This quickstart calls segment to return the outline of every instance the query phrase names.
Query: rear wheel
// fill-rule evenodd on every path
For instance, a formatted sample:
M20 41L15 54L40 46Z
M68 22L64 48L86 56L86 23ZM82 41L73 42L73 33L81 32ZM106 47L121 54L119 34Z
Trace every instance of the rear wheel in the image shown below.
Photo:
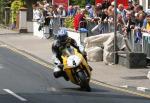
M86 76L84 72L82 71L80 71L78 72L79 84L82 90L89 91L90 93L91 89L89 85L89 81Z

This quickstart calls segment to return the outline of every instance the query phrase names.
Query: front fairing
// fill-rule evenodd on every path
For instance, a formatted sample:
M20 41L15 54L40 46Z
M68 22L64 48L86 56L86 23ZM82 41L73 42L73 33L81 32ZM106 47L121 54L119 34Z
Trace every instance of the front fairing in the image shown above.
M76 72L82 69L85 69L87 70L90 75L91 75L91 73L89 69L89 67L86 61L82 55L82 54L79 53L77 49L72 47L71 49L69 48L68 50L68 48L64 51L63 52L62 58L63 60L64 70L67 74L69 78L71 81L72 82L76 84L77 84L76 80L75 79L75 74L74 76L75 72ZM77 65L73 67L74 66L69 66L67 61L70 60L68 58L72 56L78 56L76 57L80 58L80 62L78 63L77 64ZM83 67L84 65L84 68Z
M64 69L69 68L73 68L79 65L81 62L83 58L81 54L79 53L78 52L76 48L72 47L68 47L63 50L62 51L62 56L61 56L63 60L64 68ZM75 66L71 65L72 63L73 65L73 61L75 61L77 65Z

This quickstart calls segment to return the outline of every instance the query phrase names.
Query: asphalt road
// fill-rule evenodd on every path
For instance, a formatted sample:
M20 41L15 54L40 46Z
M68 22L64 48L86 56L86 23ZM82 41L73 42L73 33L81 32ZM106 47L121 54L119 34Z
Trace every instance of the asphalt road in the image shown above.
M52 70L49 69L33 61L28 59L28 58L10 50L4 47L0 47L0 103L135 103L133 102L140 103L150 103L150 99L149 99L142 97L136 96L118 91L114 90L104 87L93 84L91 84L92 90L92 92L85 92L80 90L79 87L69 82L66 82L63 78L57 79L54 78L52 74Z

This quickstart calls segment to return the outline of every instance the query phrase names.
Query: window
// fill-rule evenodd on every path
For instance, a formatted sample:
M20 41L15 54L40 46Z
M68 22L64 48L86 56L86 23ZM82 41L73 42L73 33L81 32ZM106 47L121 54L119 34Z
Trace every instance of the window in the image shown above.
M150 9L150 0L148 0L148 9Z

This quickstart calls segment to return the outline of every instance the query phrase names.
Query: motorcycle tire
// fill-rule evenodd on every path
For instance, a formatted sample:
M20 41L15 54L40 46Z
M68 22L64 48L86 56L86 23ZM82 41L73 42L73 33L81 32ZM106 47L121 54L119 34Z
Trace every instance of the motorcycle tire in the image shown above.
M89 85L89 81L88 81L86 76L83 71L79 71L78 74L79 82L80 80L79 84L82 90L84 90L90 92L91 90L90 86Z

